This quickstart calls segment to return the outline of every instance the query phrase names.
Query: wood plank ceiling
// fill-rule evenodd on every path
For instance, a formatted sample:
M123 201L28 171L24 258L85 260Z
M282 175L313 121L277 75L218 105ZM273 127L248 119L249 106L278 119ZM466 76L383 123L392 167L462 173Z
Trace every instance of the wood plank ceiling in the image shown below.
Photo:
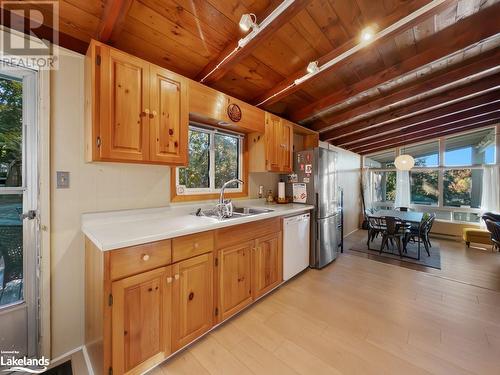
M290 7L254 40L229 58L225 58L245 35L237 25L243 13L255 13L258 24L282 2L276 0L60 0L60 44L82 53L91 38L99 39L116 47L191 78L199 80L219 90L305 125L320 132L320 138L361 154L496 123L500 120L500 0L295 0ZM294 81L305 75L308 62L317 61L320 66L333 58L339 58L334 66L299 84ZM360 42L360 33L368 26L380 37L353 52ZM418 17L401 21L415 12L420 12Z

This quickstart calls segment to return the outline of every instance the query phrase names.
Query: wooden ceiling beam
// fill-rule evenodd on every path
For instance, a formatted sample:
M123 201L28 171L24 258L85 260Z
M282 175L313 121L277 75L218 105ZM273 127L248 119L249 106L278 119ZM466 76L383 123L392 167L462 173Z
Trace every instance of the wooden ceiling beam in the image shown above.
M336 91L308 105L291 112L289 116L292 121L301 122L310 118L321 112L333 107L355 95L412 71L424 65L428 64L490 37L498 33L499 29L497 20L500 16L500 2L491 6L456 23L426 38L426 45L432 47L423 49L416 55L401 62L397 63L350 86ZM269 91L261 97L269 97L273 93Z
M436 117L436 113L443 115L455 112L467 107L472 97L488 97L489 91L497 91L500 87L500 74L495 75L476 82L441 94L389 112L383 113L374 117L336 128L326 132L320 132L320 138L323 140L333 140L337 143L345 143L345 139L356 139L368 133L378 133L381 126L387 124L412 123L418 121L417 118L422 121L428 118ZM480 98L473 101L475 102L484 103L483 99ZM498 98L498 92L493 92ZM486 99L486 102L494 100ZM466 103L461 104L462 100Z
M352 144L358 143L362 141L372 139L383 135L387 136L398 131L403 130L420 125L425 126L425 124L431 122L441 119L445 121L458 121L467 117L477 116L497 110L500 106L500 98L497 92L493 92L481 97L477 97L464 102L457 103L450 111L446 111L436 110L434 114L420 117L413 119L409 118L394 123L388 124L376 129L371 129L362 133L352 135L334 143L338 146L343 147L348 147Z
M284 10L252 39L242 48L238 48L239 39L231 41L214 60L210 61L200 72L195 79L205 84L209 84L221 79L230 69L243 59L251 54L259 45L270 37L285 24L289 22L293 17L301 11L309 4L310 0L296 0ZM272 12L268 10L264 13L269 14Z
M295 81L301 78L307 73L305 67L297 71L274 87L253 100L253 103L258 106L269 105L275 103L281 99L299 90L304 82L311 83L318 79L325 74L329 74L359 57L359 52L367 48L374 48L393 38L393 37L410 29L417 25L421 22L441 12L458 1L455 0L444 0L441 2L437 2L425 11L405 22L400 21L424 6L432 5L430 1L420 2L420 7L416 9L406 8L401 6L397 11L376 22L383 31L377 40L360 47L360 39L357 37L350 40L334 50L322 56L317 60L320 67L332 60L339 59L332 67L326 69L305 81L298 83Z
M113 44L116 40L124 25L125 19L132 4L133 0L107 0L102 14L98 32L98 38L101 42L106 43Z
M386 146L393 143L397 140L403 139L412 143L415 138L425 135L431 135L436 134L441 131L456 129L473 124L483 122L490 120L498 120L500 117L500 106L496 110L478 115L466 114L461 120L453 121L448 118L437 119L428 123L420 124L414 127L392 133L389 135L377 137L349 145L348 148L351 150L356 150L370 148L377 148Z
M404 107L428 98L440 95L444 92L470 84L483 78L494 74L500 72L500 47L477 56L457 66L452 66L443 71L433 72L431 76L424 74L421 77L402 88L395 88L390 92L379 90L378 96L366 99L362 102L326 116L321 117L321 122L329 124L332 128L365 119L399 108ZM320 126L311 126L315 128Z
M394 142L390 142L383 146L373 148L371 147L355 149L350 149L350 151L363 155L379 152L394 148L401 147L415 143L429 141L440 137L447 136L462 132L478 129L497 124L500 122L500 116L498 117L478 122L474 122L466 126L453 127L449 129L437 132L429 132L429 134L421 135L410 139L402 137L398 140L395 139Z

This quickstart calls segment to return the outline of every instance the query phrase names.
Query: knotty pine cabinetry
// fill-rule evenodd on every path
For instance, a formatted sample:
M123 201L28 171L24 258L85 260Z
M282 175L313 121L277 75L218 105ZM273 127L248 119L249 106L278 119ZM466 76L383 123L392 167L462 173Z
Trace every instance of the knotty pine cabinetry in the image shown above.
M256 132L264 134L265 115L264 111L256 107L216 90L194 81L189 81L189 93L190 97L189 106L190 117L192 120L244 133Z
M107 161L148 163L174 165L185 165L187 161L187 140L189 120L188 87L188 80L184 77L98 42L92 40L87 53L85 67L86 161Z
M249 137L249 168L250 172L292 172L293 168L293 144L294 132L292 123L270 113L266 112L265 129L265 134L252 133Z
M86 290L86 346L96 375L113 373L113 375L140 374L190 343L213 327L241 310L282 282L282 231L280 218L272 218L251 223L243 224L110 251L101 251L86 238Z

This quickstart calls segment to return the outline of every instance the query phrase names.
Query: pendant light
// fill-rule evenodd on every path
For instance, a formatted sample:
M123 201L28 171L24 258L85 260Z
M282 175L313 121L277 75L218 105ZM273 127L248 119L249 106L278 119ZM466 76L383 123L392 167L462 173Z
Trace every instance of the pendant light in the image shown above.
M407 171L411 170L414 166L415 165L415 161L413 157L412 156L407 154L403 154L396 157L395 161L395 165L398 170Z

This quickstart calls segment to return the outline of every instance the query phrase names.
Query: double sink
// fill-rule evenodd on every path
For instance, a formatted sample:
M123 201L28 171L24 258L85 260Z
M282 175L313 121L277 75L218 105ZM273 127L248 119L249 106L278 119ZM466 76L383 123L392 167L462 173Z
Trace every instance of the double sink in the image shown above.
M237 218L244 217L252 216L267 213L275 211L271 209L258 208L244 207L234 207L232 210L232 216L223 218L223 220L228 220ZM195 214L197 216L203 216L207 217L218 218L218 213L214 210L203 210L199 209Z

